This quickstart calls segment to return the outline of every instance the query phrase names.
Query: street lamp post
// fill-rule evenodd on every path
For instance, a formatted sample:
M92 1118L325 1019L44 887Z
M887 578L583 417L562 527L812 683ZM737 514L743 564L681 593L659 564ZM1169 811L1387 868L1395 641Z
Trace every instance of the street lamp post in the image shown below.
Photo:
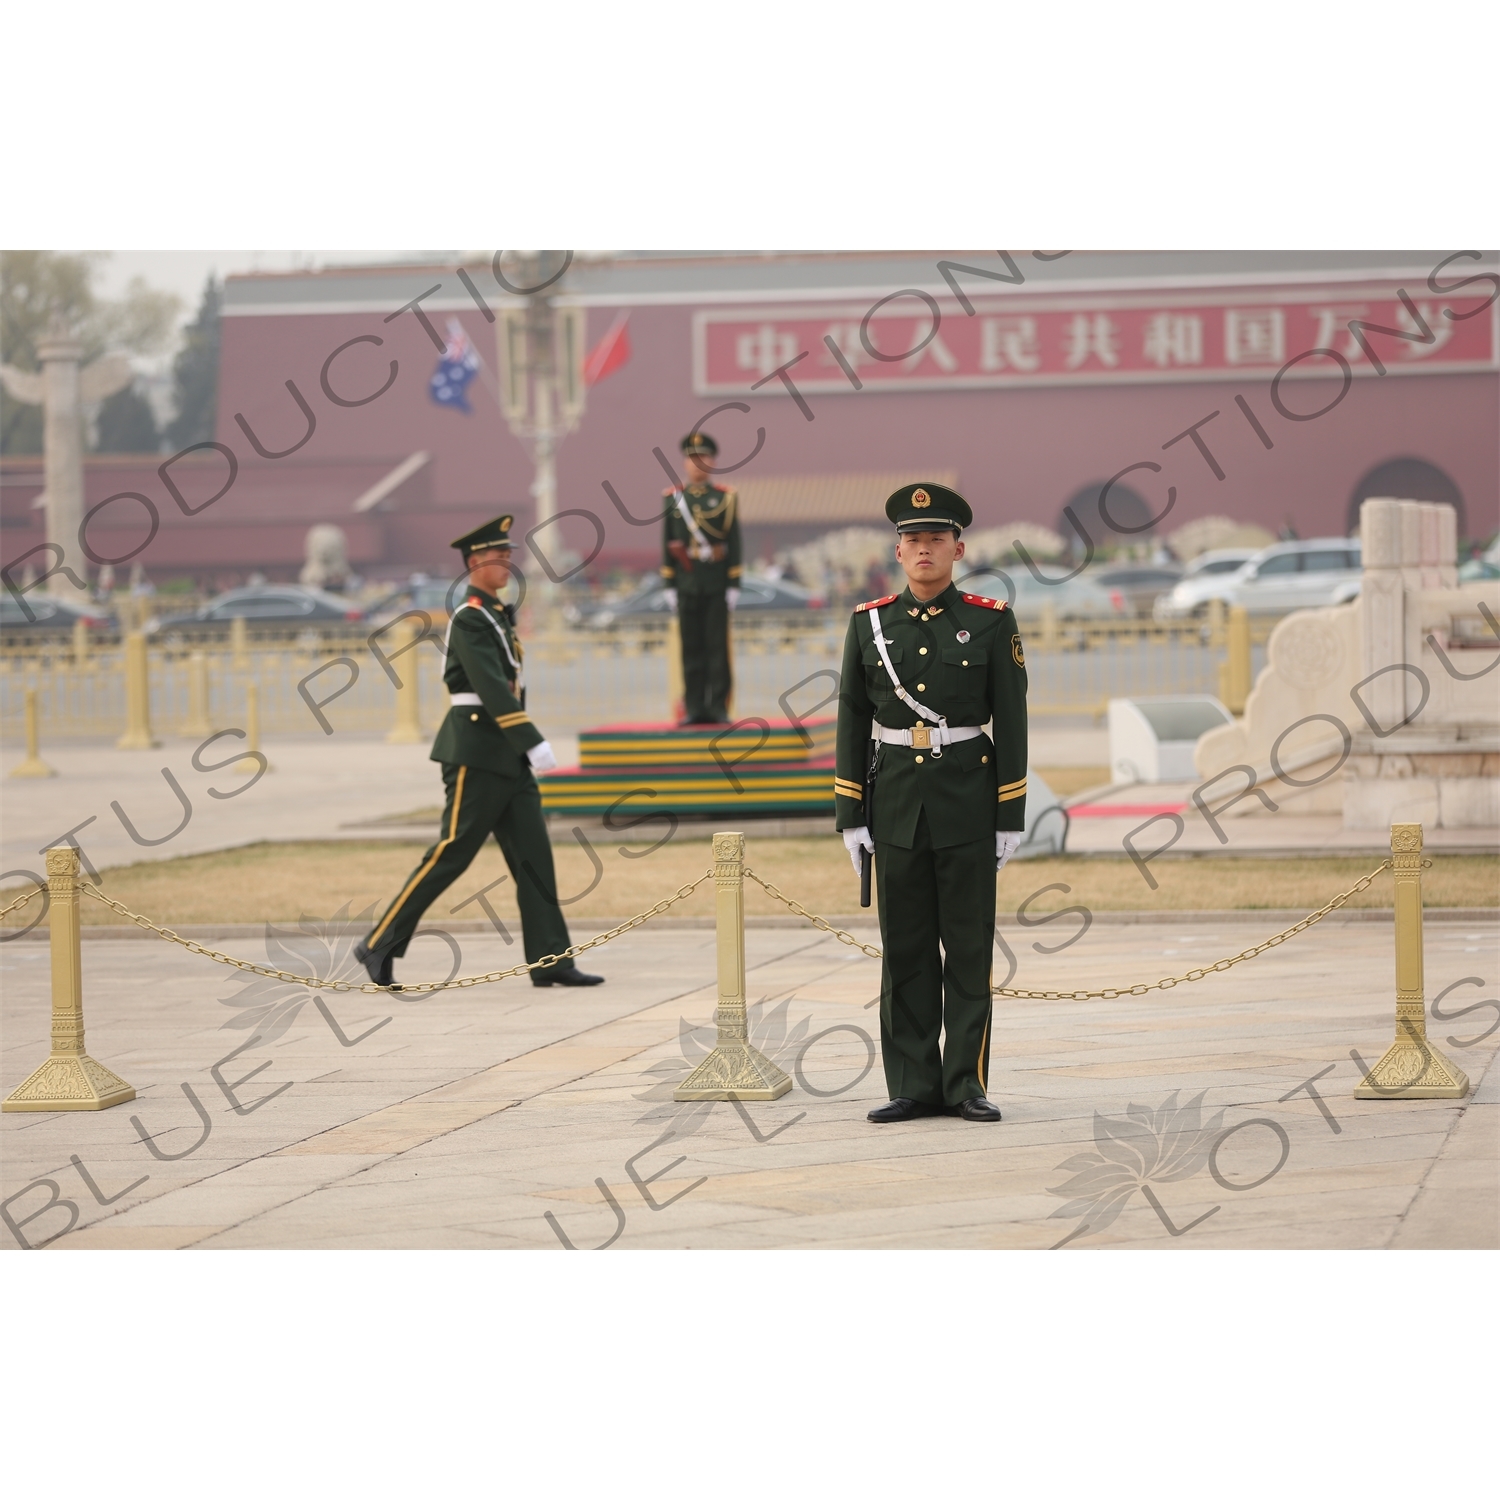
M571 258L567 252L547 251L520 254L508 279L521 289L518 301L502 309L497 328L502 413L515 436L530 446L535 470L530 492L535 504L535 522L529 535L545 534L557 512L556 450L559 442L579 424L585 405L583 374L584 309L558 305L561 276ZM556 586L543 559L536 582L549 609L556 602ZM554 554L558 551L555 538L547 537ZM532 543L533 555L540 550L537 542Z

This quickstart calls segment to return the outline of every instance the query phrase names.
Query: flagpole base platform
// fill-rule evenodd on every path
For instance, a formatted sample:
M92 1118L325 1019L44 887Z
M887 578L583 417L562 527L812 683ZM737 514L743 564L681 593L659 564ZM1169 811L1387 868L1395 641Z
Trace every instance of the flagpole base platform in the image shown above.
M730 1042L716 1046L674 1091L673 1098L679 1102L708 1101L770 1101L781 1097L792 1088L791 1078L749 1043Z
M85 1053L52 1055L0 1104L0 1112L20 1112L98 1111L136 1099L136 1089Z

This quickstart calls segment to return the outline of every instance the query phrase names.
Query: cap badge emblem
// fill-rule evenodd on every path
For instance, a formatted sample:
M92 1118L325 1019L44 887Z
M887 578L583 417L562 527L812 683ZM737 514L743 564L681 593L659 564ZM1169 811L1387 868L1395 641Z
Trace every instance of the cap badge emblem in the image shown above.
M931 498L925 489L919 488L912 493L911 501L913 508L924 509L931 505Z

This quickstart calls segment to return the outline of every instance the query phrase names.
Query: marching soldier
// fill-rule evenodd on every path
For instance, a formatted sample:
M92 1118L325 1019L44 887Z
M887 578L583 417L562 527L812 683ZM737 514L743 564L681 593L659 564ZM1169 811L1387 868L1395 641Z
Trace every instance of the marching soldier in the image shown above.
M571 940L557 898L552 851L534 772L554 768L556 755L526 713L521 644L515 632L513 610L497 600L510 575L512 515L504 515L451 543L464 558L469 577L468 593L449 621L445 675L451 707L435 739L430 758L441 762L446 794L440 840L432 846L355 954L377 984L393 985L392 961L403 956L421 915L466 869L493 832L516 886L527 963L567 950ZM587 986L602 983L602 976L585 974L570 957L531 973L533 985Z
M1004 602L958 592L952 577L973 512L960 495L937 484L904 486L888 499L885 511L898 530L896 557L909 581L904 592L857 606L846 635L837 735L836 820L857 871L868 852L875 860L882 945L881 1048L890 1102L868 1113L877 1124L950 1113L972 1121L999 1121L1001 1112L987 1099L997 872L1019 845L1024 825L1027 768L1026 671L1016 620Z
M679 615L685 697L685 724L726 723L732 680L729 650L728 618L738 602L742 547L736 491L710 483L718 445L708 434L694 431L681 441L689 480L683 489L665 489L663 576L669 604Z

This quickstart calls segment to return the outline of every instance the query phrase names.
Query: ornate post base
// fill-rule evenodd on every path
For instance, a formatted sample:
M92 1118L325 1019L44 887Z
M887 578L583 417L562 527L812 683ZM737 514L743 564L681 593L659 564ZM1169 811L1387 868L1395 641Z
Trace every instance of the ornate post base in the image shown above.
M0 1110L8 1112L96 1111L136 1099L134 1088L84 1052L79 1055L53 1054L0 1104Z
M1360 1099L1400 1098L1405 1099L1462 1099L1469 1093L1469 1081L1466 1075L1423 1037L1419 1041L1402 1035L1387 1050L1354 1091L1354 1097Z
M680 1102L717 1100L768 1101L781 1097L793 1086L790 1077L749 1043L745 994L743 879L744 833L718 833L713 842L716 895L716 928L718 968L717 1045L674 1091L674 1099Z

